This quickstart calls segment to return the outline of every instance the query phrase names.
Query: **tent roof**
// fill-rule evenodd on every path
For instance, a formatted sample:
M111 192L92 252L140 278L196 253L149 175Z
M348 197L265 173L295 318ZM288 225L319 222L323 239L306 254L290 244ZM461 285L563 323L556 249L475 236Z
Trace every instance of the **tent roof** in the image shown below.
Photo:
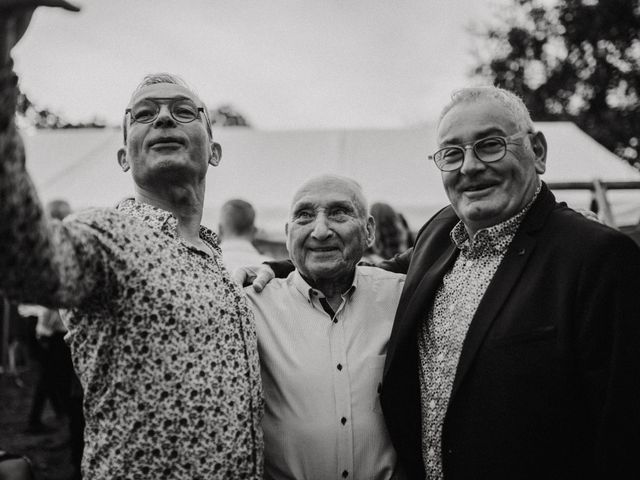
M310 176L331 172L353 177L360 182L371 201L386 201L405 214L411 226L416 230L436 211L447 203L438 170L427 160L427 154L436 149L435 124L395 130L264 131L241 128L218 129L214 135L223 148L222 165L209 171L203 223L213 227L217 226L217 212L222 203L230 198L239 197L250 201L256 208L258 226L273 236L282 236L289 201L295 189ZM58 197L68 199L74 208L93 206L111 206L134 192L130 175L122 172L116 162L116 153L122 144L122 135L119 129L80 129L76 130L38 130L23 133L27 155L27 166L44 202ZM549 148L547 171L543 177L547 182L564 181L591 181L596 178L606 181L640 181L640 173L608 151L570 122L543 122L536 125L547 137ZM635 220L640 216L640 192L634 192L636 196L623 201L623 210ZM567 201L581 207L586 207L589 198L585 198Z

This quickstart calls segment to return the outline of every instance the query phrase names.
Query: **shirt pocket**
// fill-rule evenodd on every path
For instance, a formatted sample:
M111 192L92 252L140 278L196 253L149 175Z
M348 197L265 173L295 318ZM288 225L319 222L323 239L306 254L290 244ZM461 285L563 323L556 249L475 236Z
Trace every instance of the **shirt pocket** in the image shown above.
M386 355L378 355L374 356L367 357L368 372L370 381L369 383L371 404L371 410L377 413L382 413L380 401L380 395L384 366Z

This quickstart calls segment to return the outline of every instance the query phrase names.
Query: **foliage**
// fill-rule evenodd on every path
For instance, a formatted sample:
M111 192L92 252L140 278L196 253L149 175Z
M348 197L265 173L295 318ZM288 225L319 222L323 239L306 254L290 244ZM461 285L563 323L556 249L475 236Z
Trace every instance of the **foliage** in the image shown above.
M17 102L17 115L22 124L39 129L56 129L79 128L104 128L106 123L96 118L90 121L82 122L71 122L59 115L51 111L46 108L42 108L34 105L24 93L20 93Z
M530 110L534 121L570 120L603 145L640 169L640 0L558 0L554 2L538 0L512 0L513 7L500 10L494 24L474 29L482 48L476 52L477 62L473 73L521 95Z
M244 116L233 107L229 105L223 105L214 109L210 109L212 125L227 127L230 126L249 127L251 126Z

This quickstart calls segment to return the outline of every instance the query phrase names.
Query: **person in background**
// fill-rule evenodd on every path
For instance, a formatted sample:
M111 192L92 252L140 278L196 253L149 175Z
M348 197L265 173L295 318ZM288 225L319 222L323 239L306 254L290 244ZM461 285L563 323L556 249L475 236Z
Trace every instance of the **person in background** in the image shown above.
M375 222L375 241L373 245L367 249L363 258L364 262L374 265L391 258L397 254L406 251L410 246L410 232L403 219L388 203L376 202L371 205L370 212Z
M311 178L294 194L286 226L287 248L296 269L286 278L272 281L260 295L251 288L246 290L255 313L261 367L265 396L265 415L262 423L265 437L265 478L269 480L292 479L302 480L349 479L375 480L402 479L396 464L396 455L389 438L380 409L378 392L393 318L404 282L404 276L369 267L357 266L367 246L374 241L373 219L368 213L367 203L359 185L351 179L333 175Z
M241 199L232 199L224 203L220 211L219 232L221 249L224 263L230 272L242 266L258 264L272 259L262 254L253 246L256 231L255 222L255 210L249 202Z
M124 478L196 479L262 479L262 397L254 320L245 296L223 266L216 235L201 223L207 171L220 163L221 146L214 142L207 110L201 99L178 77L168 74L147 75L132 94L123 117L123 147L116 153L119 166L134 177L135 198L122 201L117 207L79 211L63 222L46 218L26 169L24 149L15 125L17 82L8 53L26 30L34 7L44 5L79 10L62 0L15 0L0 2L0 222L0 291L10 299L62 309L75 367L83 385L86 427L82 477L86 480Z

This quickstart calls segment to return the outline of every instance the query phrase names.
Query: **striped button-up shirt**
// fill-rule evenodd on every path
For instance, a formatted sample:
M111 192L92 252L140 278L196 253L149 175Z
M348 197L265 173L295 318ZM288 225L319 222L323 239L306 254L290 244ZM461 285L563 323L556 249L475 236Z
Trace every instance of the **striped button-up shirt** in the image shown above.
M272 280L261 294L255 294L251 288L247 289L255 313L265 402L265 415L262 423L265 437L265 477L271 479L389 479L394 475L396 457L385 426L379 402L379 391L388 342L396 309L404 282L404 276L369 267L358 267L352 286L343 296L342 303L332 317L323 307L324 294L312 288L295 270L285 279Z

